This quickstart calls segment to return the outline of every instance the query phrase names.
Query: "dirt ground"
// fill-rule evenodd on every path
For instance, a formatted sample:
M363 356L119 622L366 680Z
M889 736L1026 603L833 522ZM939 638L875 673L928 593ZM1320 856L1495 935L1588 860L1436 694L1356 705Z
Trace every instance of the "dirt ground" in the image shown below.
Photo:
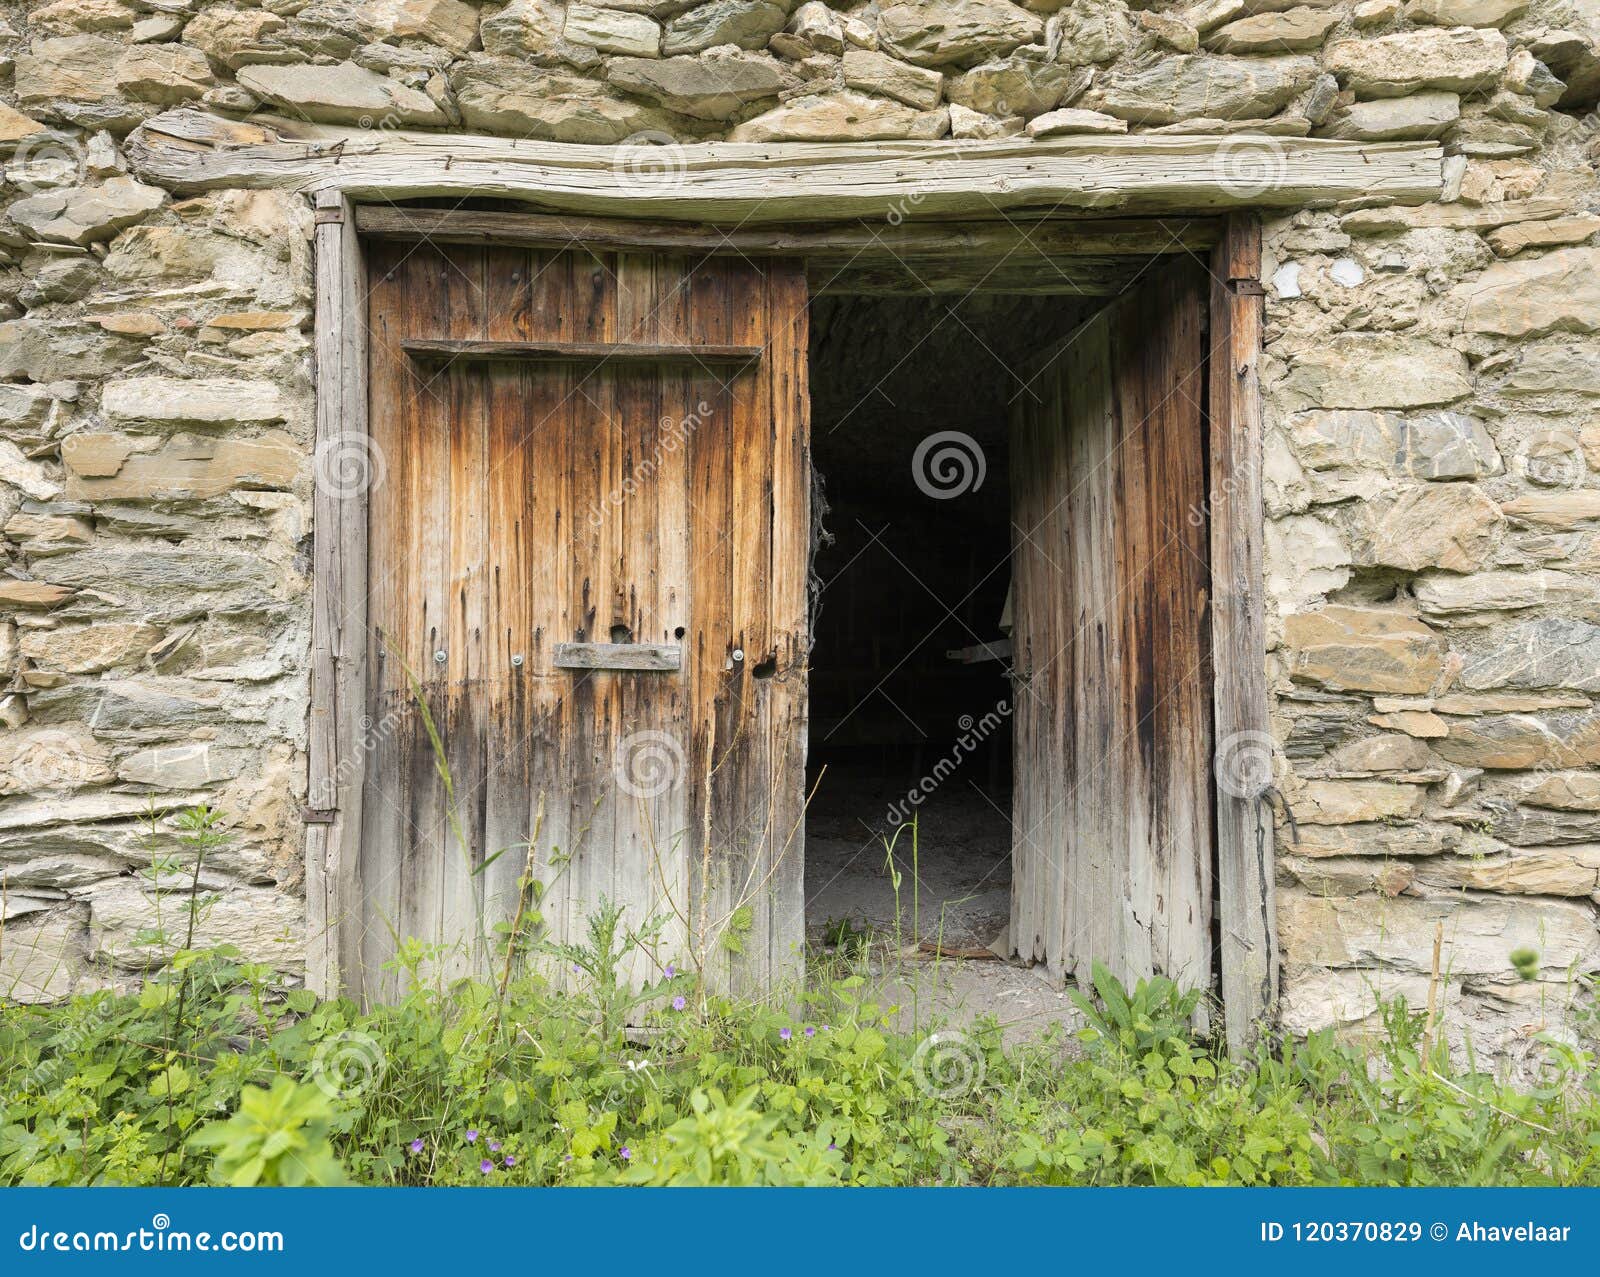
M976 786L953 783L935 792L918 808L914 843L909 826L895 839L886 817L891 803L905 796L871 783L836 781L814 801L807 825L806 856L807 932L813 946L835 941L841 931L868 947L880 1002L896 1006L899 1026L908 1029L937 1020L960 1029L987 1014L999 1021L1008 1044L1039 1037L1053 1023L1073 1032L1083 1022L1067 995L1035 970L1003 961L914 955L920 942L952 950L984 949L1003 937L1009 918L1011 877L1009 813ZM897 896L886 839L893 841L892 864L901 877Z

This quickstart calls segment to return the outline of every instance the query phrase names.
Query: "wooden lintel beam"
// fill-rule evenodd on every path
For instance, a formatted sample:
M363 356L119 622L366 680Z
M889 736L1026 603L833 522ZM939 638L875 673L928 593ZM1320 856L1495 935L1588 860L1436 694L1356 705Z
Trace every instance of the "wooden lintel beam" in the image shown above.
M428 339L404 339L399 344L409 356L419 359L480 361L499 360L600 363L678 363L703 365L742 366L758 361L764 352L760 346L726 345L682 346L624 343L538 342Z

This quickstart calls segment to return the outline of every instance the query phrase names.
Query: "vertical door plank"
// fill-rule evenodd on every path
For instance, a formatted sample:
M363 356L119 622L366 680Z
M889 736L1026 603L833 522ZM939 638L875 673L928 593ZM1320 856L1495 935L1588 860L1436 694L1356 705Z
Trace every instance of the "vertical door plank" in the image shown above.
M1262 442L1258 370L1262 320L1260 229L1251 214L1231 214L1211 261L1210 526L1216 758L1262 755L1271 749L1265 669L1265 634L1260 585L1263 571ZM1279 984L1273 864L1273 824L1259 794L1233 793L1215 784L1221 984L1229 1050L1246 1053L1275 1013Z

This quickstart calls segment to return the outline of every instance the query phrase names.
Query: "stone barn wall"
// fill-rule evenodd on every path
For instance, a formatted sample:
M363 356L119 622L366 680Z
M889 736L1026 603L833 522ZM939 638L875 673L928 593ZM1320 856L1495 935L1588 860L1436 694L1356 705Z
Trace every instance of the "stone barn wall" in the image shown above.
M1266 358L1269 669L1275 700L1274 768L1299 828L1279 832L1286 1027L1359 1023L1381 988L1423 1000L1439 923L1455 1039L1504 1054L1559 1017L1580 975L1600 969L1600 625L1600 255L1593 110L1600 83L1600 0L1201 0L1200 4L978 0L828 6L787 0L611 0L610 5L444 0L58 0L0 8L0 147L7 156L0 233L0 719L0 868L6 887L0 994L41 1000L128 977L161 958L143 935L157 920L140 868L176 845L150 806L209 800L235 833L204 885L221 896L202 930L293 974L304 943L299 812L305 789L312 438L309 205L303 197L241 190L177 199L126 172L129 130L175 105L377 127L479 131L573 143L727 139L780 142L1189 132L1443 141L1447 155L1444 200L1421 207L1314 208L1269 219Z

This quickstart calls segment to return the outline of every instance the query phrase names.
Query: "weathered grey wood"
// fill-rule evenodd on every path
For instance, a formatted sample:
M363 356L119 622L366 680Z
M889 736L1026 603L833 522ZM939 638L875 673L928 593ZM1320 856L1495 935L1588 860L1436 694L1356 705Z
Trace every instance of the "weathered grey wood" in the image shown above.
M1243 186L1234 178L1247 137L1145 135L1037 140L882 142L868 148L847 144L686 144L673 149L683 180L643 183L615 159L619 148L295 123L218 121L187 107L155 117L129 136L130 165L140 176L183 194L239 186L339 190L356 200L451 196L535 198L548 210L761 224L881 216L919 219L950 215L993 215L1032 207L1143 212L1187 212L1247 206L1305 206L1359 197L1421 203L1442 190L1442 150L1437 143L1364 143L1325 139L1261 138L1269 180Z
M369 204L356 208L357 228L364 234L415 241L514 244L561 249L580 246L590 251L732 252L751 257L773 256L802 257L824 269L900 257L957 263L975 258L1136 256L1173 254L1212 249L1221 237L1221 222L1211 217L954 221L905 220L886 222L724 228L712 226L518 212L417 208Z
M313 612L308 806L323 819L307 825L306 862L308 928L307 985L325 997L341 993L350 972L359 969L360 941L356 892L366 756L366 610L367 495L374 460L368 453L366 331L361 305L365 284L362 250L348 201L333 190L316 195L315 267L316 275L316 441L313 500Z
M1027 393L1016 397L1012 453L1016 725L1012 942L1020 954L1084 985L1097 961L1126 983L1160 973L1187 987L1210 987L1211 838L1205 775L1210 754L1204 533L1186 515L1203 497L1204 275L1193 262L1170 266L1080 328L1026 370Z
M1246 1052L1275 1017L1279 983L1273 868L1273 822L1269 800L1273 756L1265 671L1265 634L1261 584L1263 579L1262 430L1258 375L1263 303L1259 288L1261 252L1259 223L1247 213L1230 217L1224 237L1213 255L1211 298L1212 350L1209 520L1212 572L1215 749L1214 782L1221 929L1220 974L1228 1048L1235 1054Z
M707 366L718 365L745 366L760 359L763 352L761 347L730 345L684 346L644 343L538 342L468 340L407 339L400 343L402 349L413 358L451 360L512 360L542 362L612 363L676 363Z
M557 643L554 649L554 666L559 669L592 670L676 671L682 668L682 647L674 644L580 643Z

